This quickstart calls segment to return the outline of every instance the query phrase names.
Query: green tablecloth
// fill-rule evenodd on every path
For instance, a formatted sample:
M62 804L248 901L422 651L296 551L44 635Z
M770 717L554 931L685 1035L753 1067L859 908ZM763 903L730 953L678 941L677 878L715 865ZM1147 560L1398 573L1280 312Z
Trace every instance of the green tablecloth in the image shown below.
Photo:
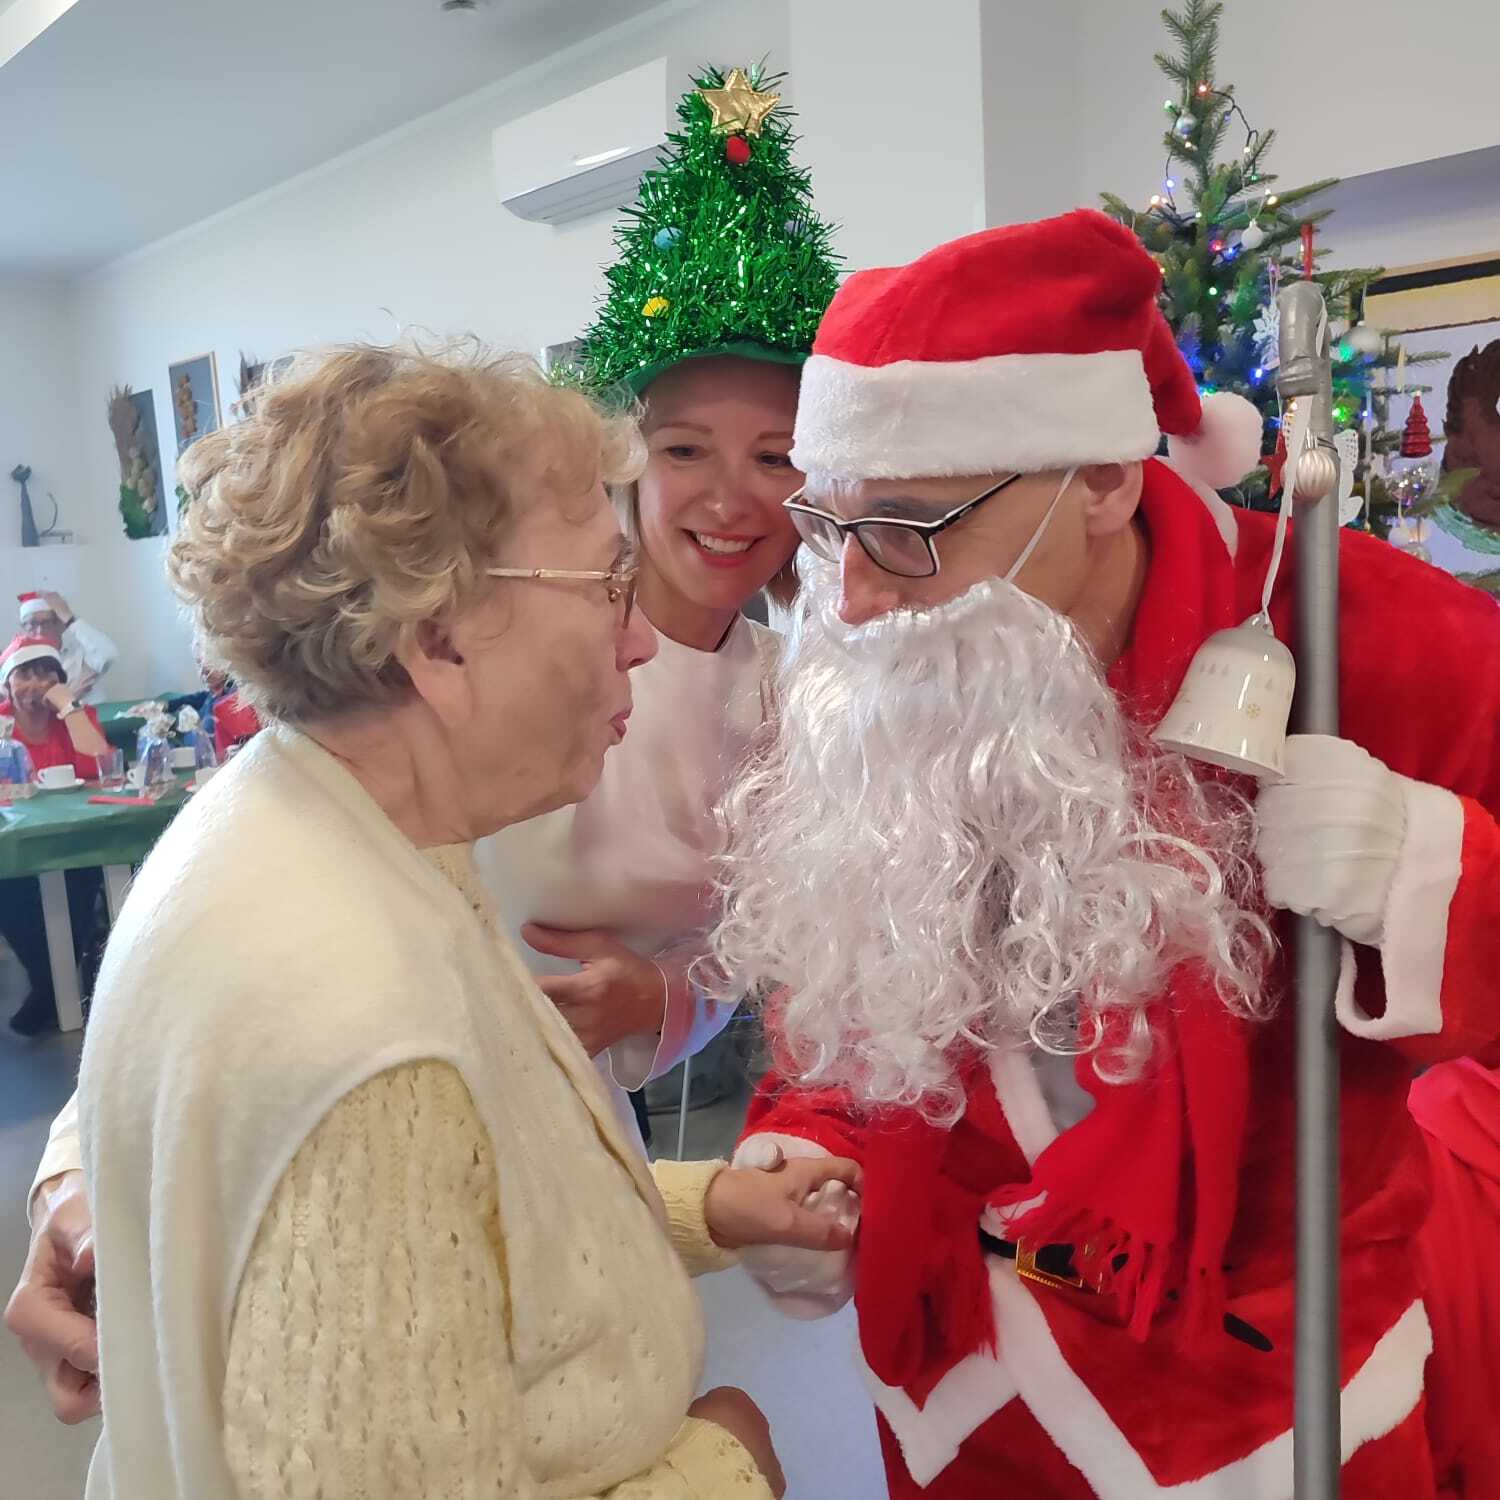
M127 806L90 804L89 798L99 792L94 786L67 792L39 791L24 801L6 805L0 815L0 878L40 874L48 870L138 864L186 801L185 788L193 773L178 773L176 789L153 804Z

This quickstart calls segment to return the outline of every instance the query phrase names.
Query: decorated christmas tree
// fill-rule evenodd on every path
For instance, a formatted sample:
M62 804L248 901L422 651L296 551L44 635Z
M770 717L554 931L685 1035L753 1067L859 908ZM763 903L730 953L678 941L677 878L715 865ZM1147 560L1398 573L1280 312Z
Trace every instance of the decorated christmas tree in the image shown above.
M1279 483L1279 406L1274 384L1277 359L1276 289L1282 280L1311 272L1322 287L1334 329L1339 334L1334 363L1335 426L1361 433L1358 487L1371 478L1371 502L1362 524L1386 536L1400 506L1384 483L1384 459L1398 448L1401 435L1389 428L1389 401L1399 385L1385 370L1446 358L1441 352L1405 356L1392 336L1358 322L1366 289L1382 272L1376 268L1321 271L1316 229L1331 211L1306 212L1305 204L1338 181L1332 177L1285 191L1265 166L1276 132L1254 128L1216 66L1222 0L1188 0L1180 11L1163 10L1161 19L1177 45L1154 60L1170 82L1163 181L1140 209L1112 194L1101 195L1107 211L1134 231L1163 269L1162 308L1203 391L1229 390L1254 401L1265 419L1263 452L1269 462L1224 496L1237 504L1270 509Z
M830 247L831 228L813 210L809 174L793 162L791 116L773 87L780 80L754 69L706 70L676 107L681 128L672 134L659 165L642 177L638 199L615 232L617 257L605 274L608 291L583 342L580 358L584 377L599 390L624 384L637 393L659 372L689 355L737 353L801 363L839 279Z

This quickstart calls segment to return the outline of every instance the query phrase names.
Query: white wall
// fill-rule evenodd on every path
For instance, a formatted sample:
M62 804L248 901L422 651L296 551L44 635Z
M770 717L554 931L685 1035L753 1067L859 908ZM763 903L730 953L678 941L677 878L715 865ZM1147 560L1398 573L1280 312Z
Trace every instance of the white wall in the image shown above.
M798 92L803 159L811 168L820 211L840 225L837 246L852 269L905 263L941 242L984 226L983 72L981 65L981 0L924 0L918 9L907 0L792 0L790 45Z
M79 530L90 520L79 452L78 426L84 411L73 365L69 294L61 284L0 277L0 643L15 630L15 594L43 586L76 595L80 586L80 548L70 546L23 549L20 545L19 489L8 476L20 462L34 470L28 487L39 527L47 526L53 513L49 493L60 503L60 528ZM102 392L96 405L100 424L104 424L105 400Z
M1391 269L1465 257L1484 259L1500 256L1500 144L1487 150L1465 153L1442 160L1349 178L1329 193L1323 203L1334 210L1323 234L1339 264L1381 266Z
M69 293L60 283L0 277L0 547L19 546L19 491L7 476L18 463L27 463L34 471L29 487L41 525L51 516L46 491L54 492L62 507L62 526L76 528L79 524L79 477L76 456L80 406L73 372ZM106 406L102 392L97 406L102 421Z
M492 341L534 350L577 333L587 321L611 247L611 214L560 229L518 221L500 206L491 180L490 133L496 125L665 52L683 81L701 63L785 62L787 50L787 3L711 2L623 27L496 89L472 96L387 139L89 276L76 286L77 386L83 397L66 408L89 417L78 436L91 507L78 517L96 544L85 549L86 589L123 653L110 687L124 697L184 686L194 680L188 635L162 577L164 541L125 541L114 513L118 479L103 403L109 385L124 381L153 390L170 494L171 409L166 393L168 363L211 349L217 354L223 402L233 399L240 351L264 360L296 347L362 337L389 338L398 321L444 334L473 331Z
M987 1L982 10L981 48L983 71L985 223L999 225L1047 217L1084 205L1097 206L1097 189L1084 181L1093 158L1092 142L1084 139L1077 100L1087 84L1081 74L1081 40L1089 0L1051 0L1043 6L1031 0Z

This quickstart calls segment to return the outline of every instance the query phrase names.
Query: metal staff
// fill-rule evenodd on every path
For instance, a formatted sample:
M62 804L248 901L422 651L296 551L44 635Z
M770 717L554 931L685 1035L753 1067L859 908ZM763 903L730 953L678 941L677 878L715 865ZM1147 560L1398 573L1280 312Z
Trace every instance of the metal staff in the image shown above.
M1334 1004L1340 961L1339 934L1305 917L1297 919L1295 935L1296 1091L1297 1095L1294 1480L1296 1500L1337 1500L1340 1491L1339 1196L1339 1046ZM1295 533L1297 684L1292 717L1298 732L1333 736L1339 733L1337 454L1332 441L1331 344L1323 295L1314 282L1305 279L1281 290L1278 391L1287 407L1284 427L1291 428L1290 402L1308 403L1309 445L1304 453L1289 453L1285 483L1298 501Z

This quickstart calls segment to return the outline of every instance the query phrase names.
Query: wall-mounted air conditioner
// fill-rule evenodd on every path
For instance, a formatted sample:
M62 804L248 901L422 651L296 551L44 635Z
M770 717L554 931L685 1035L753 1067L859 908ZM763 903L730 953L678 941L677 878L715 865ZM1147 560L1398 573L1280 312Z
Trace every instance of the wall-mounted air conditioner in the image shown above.
M668 92L668 59L663 57L494 129L492 139L494 169L500 198L510 211L527 220L556 224L629 203L642 172L656 163L670 126L674 101Z

